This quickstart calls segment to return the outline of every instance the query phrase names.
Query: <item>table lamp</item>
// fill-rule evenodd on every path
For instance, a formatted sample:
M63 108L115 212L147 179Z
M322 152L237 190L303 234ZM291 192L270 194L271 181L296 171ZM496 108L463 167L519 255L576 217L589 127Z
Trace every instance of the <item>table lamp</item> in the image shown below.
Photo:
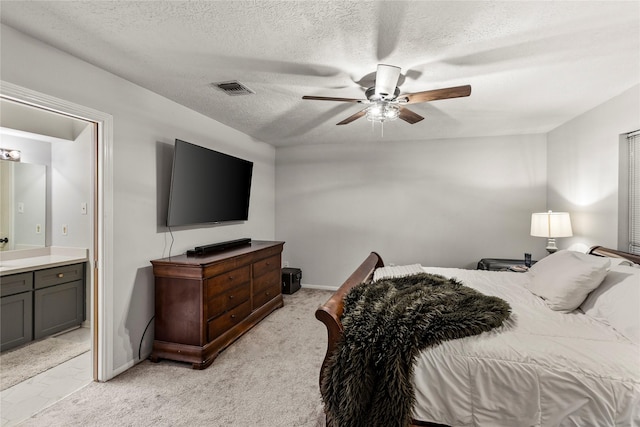
M531 236L548 238L548 243L546 249L549 253L555 253L558 249L556 245L555 238L560 237L568 237L573 236L569 212L552 212L551 210L547 212L537 213L533 213L531 219Z

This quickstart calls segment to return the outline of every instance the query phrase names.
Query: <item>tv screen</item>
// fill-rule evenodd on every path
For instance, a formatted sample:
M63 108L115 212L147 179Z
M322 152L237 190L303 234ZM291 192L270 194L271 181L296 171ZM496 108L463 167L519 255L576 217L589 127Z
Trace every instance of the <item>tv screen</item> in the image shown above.
M167 221L167 226L174 226L248 220L249 204L253 163L239 158L176 139L174 155Z

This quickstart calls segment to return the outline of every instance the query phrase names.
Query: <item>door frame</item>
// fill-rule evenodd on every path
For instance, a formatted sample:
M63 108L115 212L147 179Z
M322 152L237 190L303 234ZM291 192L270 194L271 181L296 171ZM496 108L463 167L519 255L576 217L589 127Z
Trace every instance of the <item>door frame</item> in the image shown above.
M92 333L93 381L108 381L113 371L113 359L109 344L113 342L113 326L107 320L107 313L112 312L113 306L113 147L113 116L103 112L0 80L0 97L57 113L92 122L95 135L91 169L92 181L93 225L93 253L91 278L92 286L92 316L91 329Z

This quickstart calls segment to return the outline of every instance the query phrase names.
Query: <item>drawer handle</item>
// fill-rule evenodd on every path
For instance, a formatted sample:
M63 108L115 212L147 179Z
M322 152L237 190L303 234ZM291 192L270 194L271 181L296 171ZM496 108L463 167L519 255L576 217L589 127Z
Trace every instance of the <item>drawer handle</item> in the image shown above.
M231 319L235 319L236 317L235 313L234 315L233 313L231 316Z
M266 266L270 266L270 262L266 262Z
M58 278L62 278L64 277L64 273L58 273L57 276Z
M234 295L229 295L229 299L233 299L234 297Z
M265 292L266 296L270 296L270 292L266 292L266 294Z

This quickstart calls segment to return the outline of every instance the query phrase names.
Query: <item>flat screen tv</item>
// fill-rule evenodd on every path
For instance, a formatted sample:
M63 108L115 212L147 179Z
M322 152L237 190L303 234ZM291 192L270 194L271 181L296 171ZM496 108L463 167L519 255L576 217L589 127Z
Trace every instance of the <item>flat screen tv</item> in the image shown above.
M167 221L167 226L178 226L248 220L248 215L253 163L248 161L180 140L176 138L175 145Z

